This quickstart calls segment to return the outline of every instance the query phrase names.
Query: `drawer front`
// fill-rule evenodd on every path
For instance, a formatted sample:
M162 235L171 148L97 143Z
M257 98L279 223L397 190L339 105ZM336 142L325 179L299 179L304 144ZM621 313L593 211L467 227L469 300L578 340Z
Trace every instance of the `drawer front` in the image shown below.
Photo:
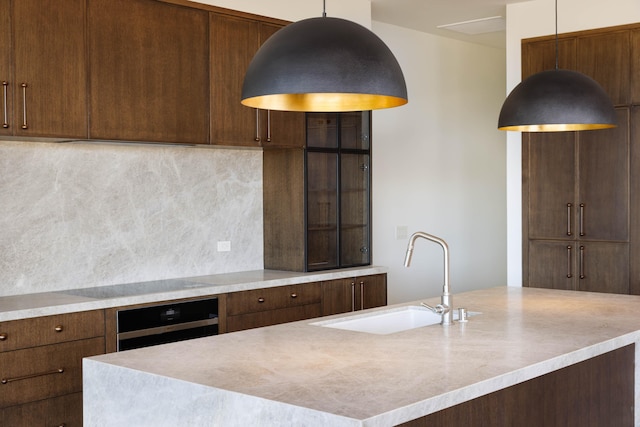
M0 352L71 341L88 338L104 336L104 310L94 310L96 311L81 312L11 321L0 323Z
M76 392L80 392L82 388L82 358L105 353L105 342L104 337L95 338L12 351L0 353L0 407L6 407Z
M238 292L227 294L227 313L229 316L241 314L258 312L318 303L321 301L321 287L320 283L309 283L302 284Z
M50 399L14 406L0 410L0 415L3 425L15 427L51 426L82 427L82 393L72 394Z
M313 318L320 317L322 312L322 307L321 303L317 303L302 306L250 313L232 316L227 316L227 332L232 332L254 328L267 326Z

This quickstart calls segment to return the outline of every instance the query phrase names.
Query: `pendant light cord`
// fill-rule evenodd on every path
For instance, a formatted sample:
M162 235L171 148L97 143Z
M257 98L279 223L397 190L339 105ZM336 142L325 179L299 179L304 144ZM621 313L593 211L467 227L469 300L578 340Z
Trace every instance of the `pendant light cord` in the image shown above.
M323 12L322 17L326 17L326 0L323 0Z
M558 30L558 2L559 1L555 0L555 55L556 53L555 62L555 69L558 70L559 68L559 51Z

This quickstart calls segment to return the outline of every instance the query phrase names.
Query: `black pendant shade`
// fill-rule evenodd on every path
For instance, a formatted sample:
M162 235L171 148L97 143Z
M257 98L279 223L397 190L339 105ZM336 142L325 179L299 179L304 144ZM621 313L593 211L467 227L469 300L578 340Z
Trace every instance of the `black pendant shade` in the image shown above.
M501 110L498 123L498 129L504 130L535 132L590 130L610 128L616 126L616 115L610 99L602 87L593 79L581 73L574 71L557 69L542 72L532 75L516 86L506 99Z
M339 18L319 17L295 22L278 31L263 44L252 60L246 73L242 91L242 104L250 107L274 110L322 112L359 111L396 107L407 103L407 88L402 71L395 57L381 39L368 29L356 23Z

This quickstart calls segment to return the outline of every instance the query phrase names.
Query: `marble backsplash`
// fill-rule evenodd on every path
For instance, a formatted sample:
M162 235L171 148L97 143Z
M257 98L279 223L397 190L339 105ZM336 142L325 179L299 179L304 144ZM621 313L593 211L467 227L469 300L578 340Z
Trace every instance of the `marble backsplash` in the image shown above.
M259 269L263 269L262 174L262 152L257 150L215 149L192 147L129 144L55 143L0 141L0 296L4 296L171 278ZM231 252L217 252L217 241L231 241Z

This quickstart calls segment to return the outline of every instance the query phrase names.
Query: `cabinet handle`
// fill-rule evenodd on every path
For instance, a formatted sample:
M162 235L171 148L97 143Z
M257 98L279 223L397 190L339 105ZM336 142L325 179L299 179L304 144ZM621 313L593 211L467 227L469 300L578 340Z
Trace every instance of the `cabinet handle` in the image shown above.
M8 334L6 333L0 333L0 341L4 341L7 340L8 336Z
M580 246L579 251L580 249L579 274L580 279L584 279L585 278L584 271L584 258L585 248L584 246Z
M26 94L28 85L26 84L28 83L23 83L21 84L23 96L23 120L22 129L28 129L27 114L27 96Z
M4 115L3 128L9 128L8 119L8 113L7 109L8 101L7 102L8 96L8 87L9 83L7 81L3 81L2 83L3 87L3 101Z
M64 368L60 368L55 370L42 373L39 373L27 375L19 377L11 378L2 378L0 381L1 384L7 384L11 382L19 381L38 377L43 376L51 375L60 373L60 374L64 373Z
M579 232L580 236L585 236L584 227L584 210L585 206L583 202L579 205L580 209L580 217Z
M355 281L353 281L351 282L352 298L352 304L351 311L355 311Z
M258 299L258 303L264 303L265 301L266 300L262 297L259 297Z
M363 310L364 310L364 301L365 297L364 290L364 282L362 281L360 281L360 299L361 305L360 309Z
M571 219L572 209L572 205L571 203L567 203L567 236L571 236L572 234L572 224Z
M54 328L55 331L58 332L58 333L63 331L63 326L61 325L56 325Z
M267 110L267 137L266 141L269 142L271 142L271 110Z
M254 141L259 142L260 142L260 124L259 109L256 108L255 110L256 114L256 134L254 140Z
M567 248L567 269L568 267L567 274L566 278L571 278L573 277L572 272L572 263L571 256L572 246L568 245Z
M297 298L298 295L296 293L292 293L291 296L291 298L295 298L293 299Z

